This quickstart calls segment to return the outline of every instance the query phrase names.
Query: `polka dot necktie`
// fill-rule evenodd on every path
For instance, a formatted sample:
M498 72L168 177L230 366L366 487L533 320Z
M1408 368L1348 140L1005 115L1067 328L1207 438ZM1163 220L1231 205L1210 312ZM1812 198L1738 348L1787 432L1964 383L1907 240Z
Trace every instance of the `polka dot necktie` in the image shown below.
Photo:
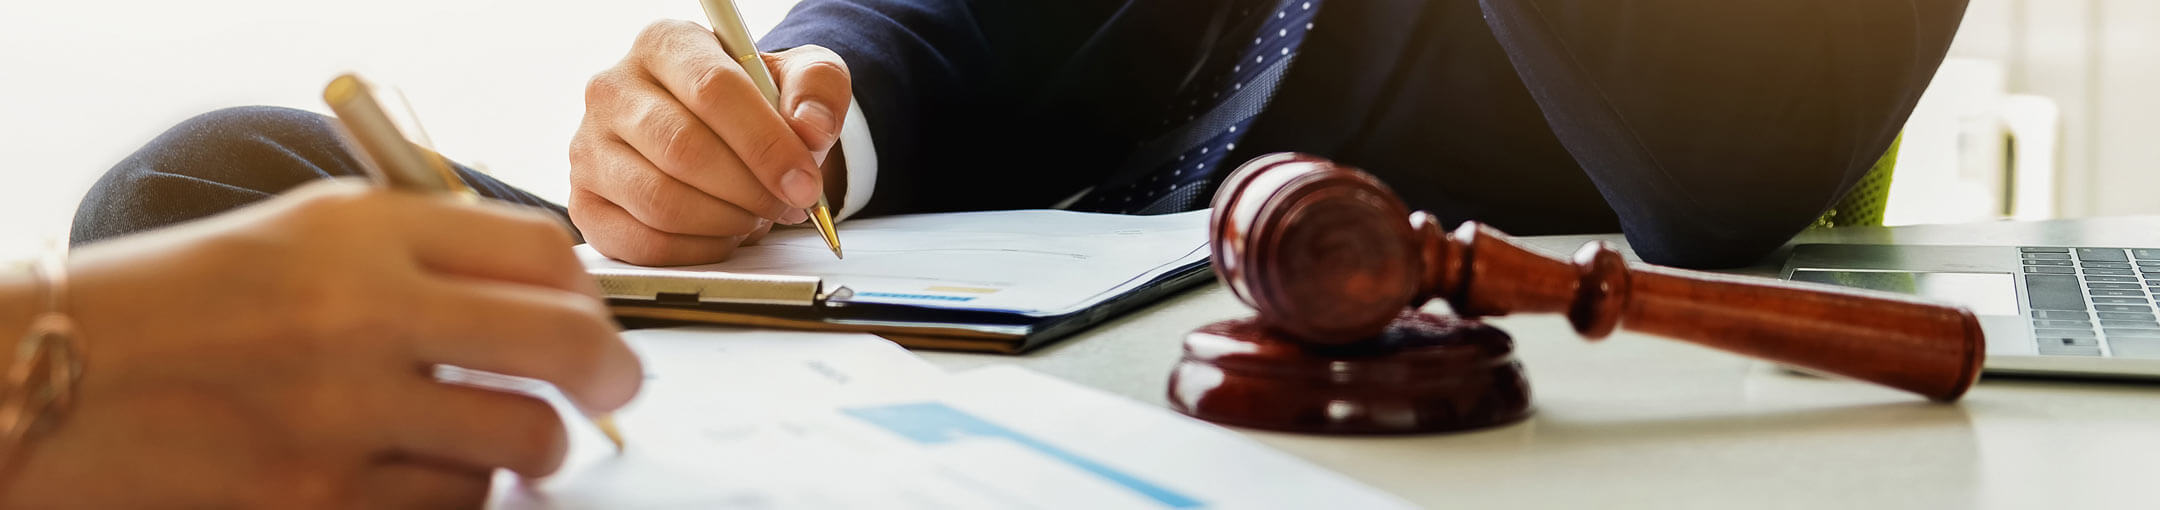
M1221 52L1202 63L1199 80L1180 94L1160 124L1168 131L1138 147L1126 168L1070 206L1074 210L1136 214L1161 214L1193 210L1207 205L1214 176L1227 171L1221 166L1258 113L1264 108L1311 28L1320 0L1264 0L1254 5L1236 6L1241 22L1225 35L1243 49L1235 53Z

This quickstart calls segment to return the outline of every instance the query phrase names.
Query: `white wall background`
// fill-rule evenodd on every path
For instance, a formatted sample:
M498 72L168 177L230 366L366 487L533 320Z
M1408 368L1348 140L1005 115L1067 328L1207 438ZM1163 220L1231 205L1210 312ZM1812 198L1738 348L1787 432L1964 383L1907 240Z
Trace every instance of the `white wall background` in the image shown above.
M322 86L339 71L357 70L403 89L440 150L556 201L567 197L567 143L582 113L582 89L588 76L618 61L643 25L660 18L705 19L695 0L373 0L27 1L0 1L0 259L21 259L64 235L75 204L98 175L164 129L195 114L227 106L265 104L326 111L318 97ZM780 19L795 0L745 0L739 2L759 35Z
M97 175L163 129L196 113L233 105L266 104L322 110L317 94L325 80L342 70L357 69L403 88L442 151L557 201L567 194L565 147L581 113L581 89L588 75L617 61L641 26L658 18L703 19L692 0L563 1L559 0L383 0L359 3L311 0L65 1L0 1L0 259L21 258L63 235L75 203ZM2070 215L2160 214L2160 64L2160 0L1976 0L1954 54L2003 62L2010 91L2050 96L2064 109L2059 214ZM760 34L782 16L794 0L744 0L745 13Z
M2061 108L2063 129L2057 214L2065 216L2160 214L2160 0L1973 0L1952 56L1992 59L2004 64L2009 91L2051 97Z

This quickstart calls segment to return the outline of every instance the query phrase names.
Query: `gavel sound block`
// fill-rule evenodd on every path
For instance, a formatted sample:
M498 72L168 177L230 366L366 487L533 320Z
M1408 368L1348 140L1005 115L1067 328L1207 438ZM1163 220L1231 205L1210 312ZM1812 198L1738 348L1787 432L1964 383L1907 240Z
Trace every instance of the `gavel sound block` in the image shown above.
M1362 171L1301 154L1274 154L1255 159L1232 173L1213 200L1212 263L1233 294L1257 311L1256 317L1215 323L1190 333L1170 381L1169 400L1176 410L1211 421L1262 429L1335 434L1411 433L1467 429L1512 422L1528 416L1530 393L1508 335L1473 318L1518 313L1563 313L1581 335L1594 341L1620 328L1687 341L1785 365L1881 384L1948 403L1959 398L1976 379L1985 352L1980 324L1969 311L1904 297L1630 264L1603 242L1587 243L1567 261L1530 251L1494 229L1469 221L1449 233L1429 213L1411 213L1383 183ZM1432 299L1444 299L1460 318L1417 312Z

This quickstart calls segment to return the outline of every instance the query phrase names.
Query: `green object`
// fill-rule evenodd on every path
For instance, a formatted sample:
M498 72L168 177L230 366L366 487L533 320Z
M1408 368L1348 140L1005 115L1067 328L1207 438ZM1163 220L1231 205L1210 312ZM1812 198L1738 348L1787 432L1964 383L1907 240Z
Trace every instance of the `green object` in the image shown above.
M1897 153L1902 139L1901 134L1862 178L1829 210L1814 223L1812 227L1882 226Z

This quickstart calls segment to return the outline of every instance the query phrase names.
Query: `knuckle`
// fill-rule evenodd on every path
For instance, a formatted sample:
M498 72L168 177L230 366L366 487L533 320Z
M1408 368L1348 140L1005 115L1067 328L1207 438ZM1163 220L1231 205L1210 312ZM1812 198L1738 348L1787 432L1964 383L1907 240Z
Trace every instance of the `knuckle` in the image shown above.
M596 236L596 232L602 232L609 218L605 215L600 213L599 208L609 206L605 199L600 197L591 190L574 190L568 204L568 214L574 227L584 233L586 238L593 241L596 248L606 243L606 236Z
M697 234L694 205L684 200L663 199L657 196L661 178L657 176L645 176L634 180L632 184L639 196L649 198L643 202L647 210L643 222L658 230L681 234Z
M573 136L567 147L567 155L572 167L573 172L579 171L580 163L588 162L593 156L596 151L593 140L594 136L590 123L583 123Z
M387 227L371 220L378 217L374 214L390 197L388 193L357 185L317 187L320 192L298 195L286 224L297 237L316 240L374 238Z
M409 329L407 321L393 319L427 311L415 309L404 299L370 299L377 295L365 279L322 277L301 285L285 298L292 308L291 312L299 321L304 336L327 348L322 342L335 342L354 335L384 335L392 337L404 337Z
M682 116L665 113L654 109L644 115L639 125L648 132L648 136L659 144L658 151L659 158L658 165L664 171L681 175L697 167L705 160L706 154L710 149L700 142L706 141L698 136L697 127Z
M791 135L785 136L775 130L767 129L759 129L751 135L755 139L746 153L741 154L746 162L750 163L753 168L774 171L782 171L787 163L783 159Z
M623 82L625 79L619 70L611 68L595 74L587 82L584 91L588 114L601 105L608 104L621 97L626 87Z
M844 83L850 74L844 63L836 59L822 59L810 61L802 64L798 71L804 76L812 80L837 80Z
M687 21L672 19L662 19L649 24L641 30L633 44L635 53L639 50L655 50L664 47L672 38L686 30L696 30L696 24Z
M721 63L704 66L689 83L690 89L685 100L693 102L693 108L704 107L725 104L724 101L715 99L740 88L739 84L747 83L747 78L741 68L729 60Z
M600 157L595 136L590 129L580 129L579 133L574 135L568 147L568 159L570 166L569 180L574 189L584 189L593 187L594 181L603 170L599 165Z

